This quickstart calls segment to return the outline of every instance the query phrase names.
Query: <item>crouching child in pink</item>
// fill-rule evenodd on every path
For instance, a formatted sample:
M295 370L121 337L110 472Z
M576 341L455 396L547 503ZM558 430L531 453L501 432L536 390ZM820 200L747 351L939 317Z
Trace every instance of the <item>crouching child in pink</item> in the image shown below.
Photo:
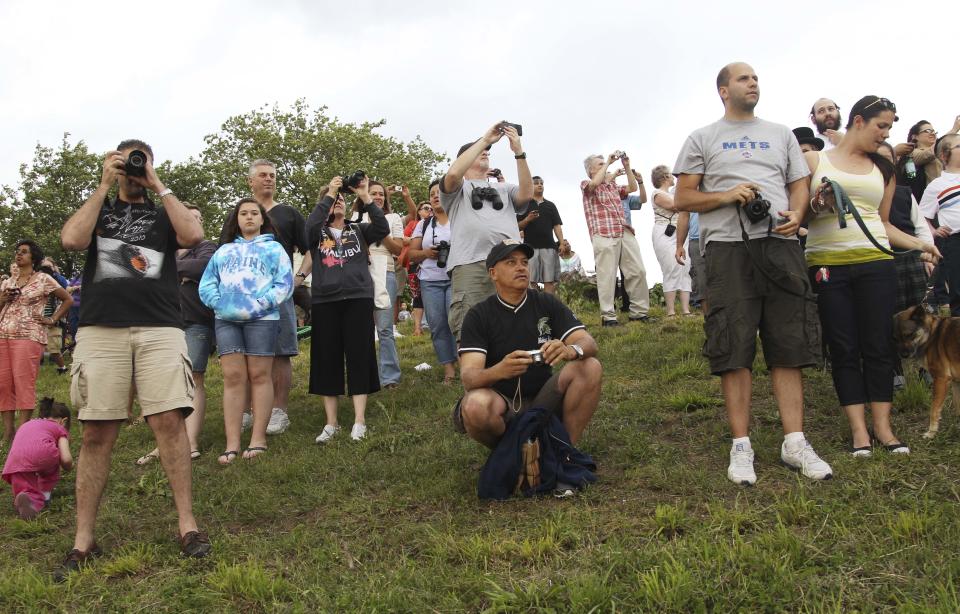
M2 472L2 478L13 486L14 506L22 520L31 520L39 514L49 501L52 492L60 478L60 470L69 471L73 465L69 444L70 412L66 405L56 402L51 398L43 398L39 405L39 418L28 421L17 431Z

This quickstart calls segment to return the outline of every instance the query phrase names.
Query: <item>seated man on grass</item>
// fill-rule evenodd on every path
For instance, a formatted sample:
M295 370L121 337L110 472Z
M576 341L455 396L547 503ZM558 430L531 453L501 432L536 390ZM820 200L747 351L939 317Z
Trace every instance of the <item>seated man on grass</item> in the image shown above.
M598 345L573 313L553 295L528 289L529 281L528 259L534 255L529 245L508 239L494 246L485 263L497 292L471 308L464 320L460 345L461 377L466 393L454 406L453 419L456 430L491 448L495 447L512 417L532 407L541 407L557 413L575 446L594 413L599 402L602 368L596 357ZM553 373L553 365L568 362L557 372Z

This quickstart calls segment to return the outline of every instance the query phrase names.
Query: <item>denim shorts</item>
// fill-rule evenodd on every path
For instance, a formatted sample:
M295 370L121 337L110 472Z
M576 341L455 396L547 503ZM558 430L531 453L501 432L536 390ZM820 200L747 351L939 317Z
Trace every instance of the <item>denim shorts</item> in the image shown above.
M210 353L211 354L215 341L215 333L213 328L203 324L188 324L184 330L185 338L188 351L188 355L192 364L192 371L195 373L205 373Z
M297 356L299 353L297 334L297 322L294 302L292 297L279 305L279 328L275 346L269 355L288 357Z
M274 350L280 329L281 320L254 320L242 322L233 322L215 319L216 339L219 356L235 353L256 356L275 356Z

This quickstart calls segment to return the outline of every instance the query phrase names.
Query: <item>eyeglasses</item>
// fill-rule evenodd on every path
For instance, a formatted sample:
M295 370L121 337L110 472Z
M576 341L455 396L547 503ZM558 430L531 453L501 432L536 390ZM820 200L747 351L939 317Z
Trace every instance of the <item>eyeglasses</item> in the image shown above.
M896 106L893 102L888 99L880 97L874 101L870 103L863 108L863 112L864 111L875 105L880 105L882 109L886 109L892 111L896 114Z
M925 129L919 130L919 134L926 134L937 135L937 131L935 129L931 128L927 128Z
M433 211L432 207L430 206L424 206L420 208L420 211Z

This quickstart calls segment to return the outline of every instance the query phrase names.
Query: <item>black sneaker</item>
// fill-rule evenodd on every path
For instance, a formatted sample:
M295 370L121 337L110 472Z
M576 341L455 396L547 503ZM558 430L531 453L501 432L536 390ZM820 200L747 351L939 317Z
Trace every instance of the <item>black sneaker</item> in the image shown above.
M620 323L616 320L602 320L602 326L605 327L615 327L620 326Z
M54 582L61 583L66 581L70 574L77 571L83 566L92 560L102 555L102 550L95 544L86 552L77 549L73 549L69 552L60 566L53 572Z
M205 532L199 531L191 531L180 538L181 555L190 558L204 558L211 552L212 548L209 538Z

